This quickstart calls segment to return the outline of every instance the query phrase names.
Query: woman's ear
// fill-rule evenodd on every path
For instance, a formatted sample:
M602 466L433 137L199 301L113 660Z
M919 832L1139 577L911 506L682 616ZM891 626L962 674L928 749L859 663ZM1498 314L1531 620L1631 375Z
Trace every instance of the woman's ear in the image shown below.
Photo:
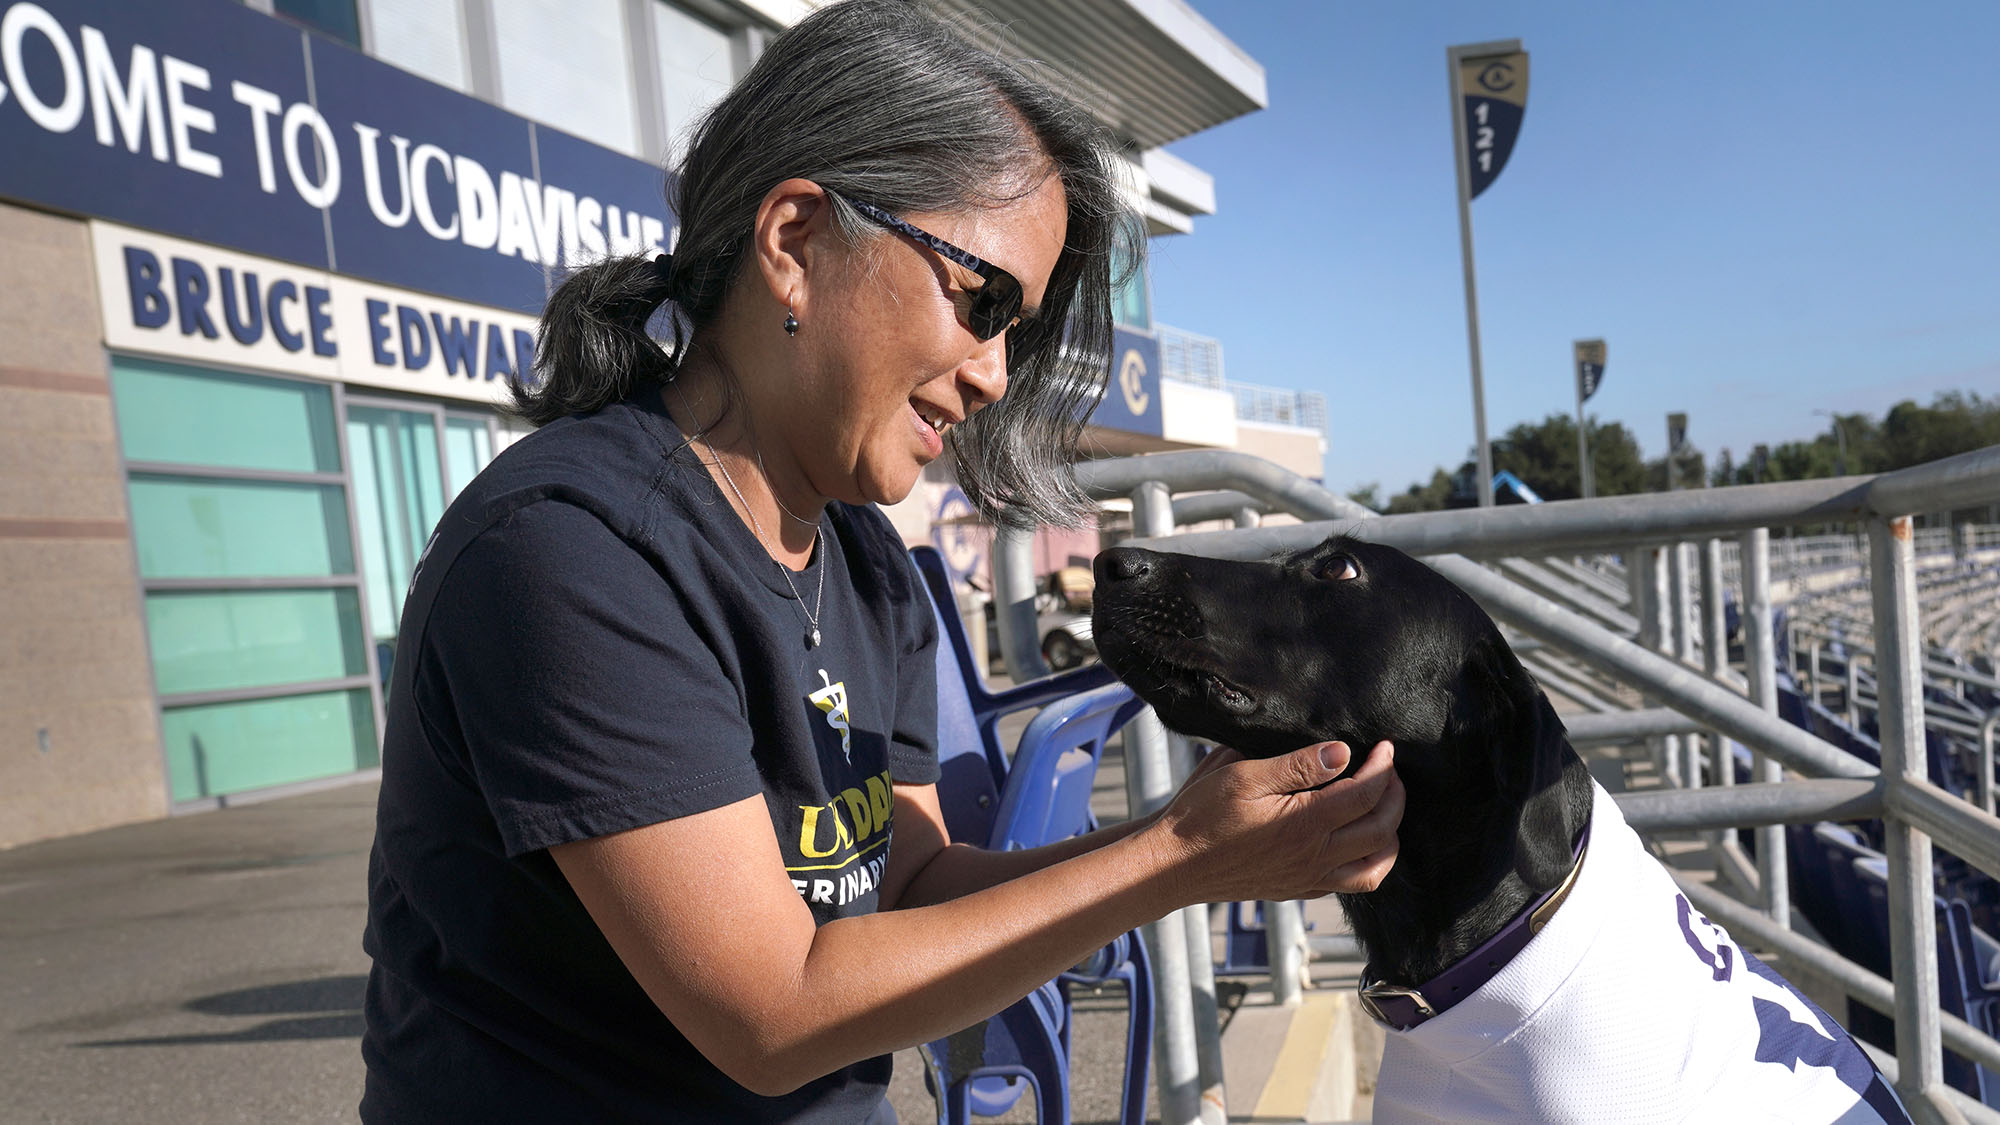
M825 250L831 243L830 206L825 189L811 180L793 178L775 185L760 203L752 233L752 251L764 289L776 304L792 311L794 315L805 314L814 268L824 264Z

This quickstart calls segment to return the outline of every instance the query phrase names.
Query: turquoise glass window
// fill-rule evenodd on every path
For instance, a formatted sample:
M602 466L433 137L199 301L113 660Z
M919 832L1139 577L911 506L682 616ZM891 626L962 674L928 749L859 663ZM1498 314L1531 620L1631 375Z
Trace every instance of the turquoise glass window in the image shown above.
M113 360L112 385L123 450L127 460L290 472L339 472L340 466L331 389L322 385L210 371L166 362L121 356Z
M367 676L368 656L347 491L342 485L256 479L267 474L342 473L341 433L332 387L304 381L243 375L120 355L112 363L112 391L126 460L158 467L128 475L134 544L145 585L145 604L172 798L185 801L354 772L378 762L372 693L368 689L300 690L303 686ZM295 693L217 704L174 705L194 693L260 691ZM286 588L267 583L308 577L345 578L343 586ZM172 580L202 580L204 589L159 588Z
M442 513L445 500L436 425L433 414L352 405L348 408L347 433L356 499L356 513L371 622L378 641L396 636L403 597L423 548Z
M146 598L148 629L158 690L163 695L330 680L367 674L357 592L351 588L152 592Z
M379 764L369 691L359 689L221 704L165 708L162 720L172 798L178 802L348 773Z
M492 441L486 422L482 419L446 416L446 447L449 490L448 500L455 497L492 458Z
M134 473L129 482L135 542L142 576L147 579L318 576L354 573L354 561L342 488L338 486L162 476Z
M1147 330L1151 328L1149 279L1145 262L1140 253L1145 245L1144 223L1136 216L1128 216L1125 236L1114 243L1112 267L1114 321L1118 324Z

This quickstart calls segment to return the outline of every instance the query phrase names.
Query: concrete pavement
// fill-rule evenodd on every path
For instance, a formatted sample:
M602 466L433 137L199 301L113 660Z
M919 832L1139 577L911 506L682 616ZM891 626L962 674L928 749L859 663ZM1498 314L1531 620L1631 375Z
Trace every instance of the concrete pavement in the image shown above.
M376 785L362 783L0 851L0 1122L62 1123L148 1121L246 1123L354 1121L362 1083L360 1003L369 961L360 948ZM1227 980L1222 985L1232 1116L1239 1120L1339 1120L1325 1115L1255 1113L1272 1075L1333 1058L1331 1032L1314 1023L1319 1039L1286 1047L1297 1013L1271 1007L1268 996ZM1124 1048L1125 1002L1115 989L1078 1002L1072 1105L1078 1123L1115 1121ZM900 1053L891 1098L906 1123L935 1119L914 1050ZM1105 801L1115 801L1116 761L1106 763ZM1316 979L1336 985L1340 967L1315 965ZM1025 1103L998 1121L1035 1121ZM1327 902L1314 912L1326 929Z
M367 847L372 836L375 785L351 785L281 800L114 829L0 852L0 1119L10 1122L310 1122L355 1120L362 1073L358 1052L362 987L369 961L361 951Z

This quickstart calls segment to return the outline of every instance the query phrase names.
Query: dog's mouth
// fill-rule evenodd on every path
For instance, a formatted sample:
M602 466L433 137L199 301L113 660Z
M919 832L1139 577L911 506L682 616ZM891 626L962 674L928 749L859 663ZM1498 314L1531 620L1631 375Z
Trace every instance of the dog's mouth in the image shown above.
M1194 677L1210 701L1223 710L1233 715L1243 716L1255 712L1257 705L1256 699L1248 692L1212 672L1200 672Z
M1166 651L1171 647L1158 637L1135 638L1117 634L1099 634L1099 654L1115 674L1165 717L1196 726L1204 712L1239 719L1258 711L1259 696L1249 688L1188 659L1185 654Z

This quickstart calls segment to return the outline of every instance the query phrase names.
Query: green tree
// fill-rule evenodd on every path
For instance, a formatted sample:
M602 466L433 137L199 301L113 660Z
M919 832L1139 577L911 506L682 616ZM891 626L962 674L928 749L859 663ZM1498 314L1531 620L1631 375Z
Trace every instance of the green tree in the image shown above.
M1711 486L1723 486L1733 483L1736 469L1730 448L1722 447L1715 466L1710 475L1709 482Z
M1595 491L1598 496L1626 495L1645 491L1644 467L1636 438L1620 422L1600 423L1594 418L1589 418L1590 454L1594 472Z
M1906 400L1895 405L1879 420L1865 413L1831 414L1825 431L1807 439L1771 446L1763 478L1766 482L1808 479L1891 471L2000 443L2000 398L1967 391L1939 393L1928 407ZM1519 423L1493 442L1494 470L1512 472L1547 500L1571 499L1579 494L1575 423L1568 413L1553 413L1538 423ZM1587 419L1597 495L1608 496L1667 490L1666 460L1643 461L1633 435L1619 422L1601 423L1595 417ZM1737 461L1724 449L1711 473L1705 456L1695 449L1677 468L1681 488L1752 483L1752 464ZM1413 484L1404 492L1389 498L1387 511L1395 513L1441 509L1453 500L1456 480L1440 466L1427 484ZM1474 474L1469 461L1458 472L1468 481ZM1379 495L1372 484L1354 497Z
M1378 496L1380 485L1379 481L1372 481L1347 493L1347 498L1379 513L1382 509L1382 504Z
M1386 514L1400 514L1443 509L1452 493L1454 485L1453 478L1439 467L1427 485L1413 484L1403 493L1390 498Z
M1885 470L1903 468L2000 443L2000 398L1987 399L1974 392L1949 391L1939 394L1928 408L1908 400L1890 408L1879 429L1880 469Z
M1552 413L1538 423L1517 423L1493 444L1494 471L1511 471L1546 500L1571 499L1580 496L1575 419L1565 413ZM1595 417L1587 419L1597 495L1616 495L1639 491L1643 473L1636 441L1621 423L1600 423Z
M1705 453L1690 445L1685 452L1676 462L1675 475L1679 489L1697 489L1703 487L1708 478ZM1646 462L1645 468L1646 492L1670 491L1668 472L1668 458L1662 457Z

